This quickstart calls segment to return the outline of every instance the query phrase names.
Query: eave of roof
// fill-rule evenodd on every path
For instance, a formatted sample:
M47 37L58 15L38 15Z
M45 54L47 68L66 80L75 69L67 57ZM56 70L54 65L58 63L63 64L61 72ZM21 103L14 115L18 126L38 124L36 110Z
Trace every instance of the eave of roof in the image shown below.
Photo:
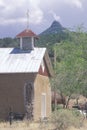
M27 37L36 37L34 38L38 39L38 37L32 30L26 29L20 33L16 35L16 38Z
M52 66L51 61L48 54L47 50L46 50L44 58L45 58L46 64L51 78L52 77L54 76L54 72Z

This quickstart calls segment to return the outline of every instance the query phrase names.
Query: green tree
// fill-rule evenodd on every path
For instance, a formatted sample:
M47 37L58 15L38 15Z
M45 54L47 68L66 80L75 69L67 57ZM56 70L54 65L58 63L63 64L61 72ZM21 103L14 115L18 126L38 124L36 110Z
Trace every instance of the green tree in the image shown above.
M56 50L56 67L54 67L56 74L54 81L53 81L56 87L55 88L58 89L69 97L68 99L67 106L68 104L68 103L73 94L82 94L86 96L87 96L87 91L84 91L87 89L86 85L87 87L87 34L83 32L73 32L70 39L66 41L61 42L60 44L56 44L56 47L55 45L54 50ZM54 87L54 85L52 86Z

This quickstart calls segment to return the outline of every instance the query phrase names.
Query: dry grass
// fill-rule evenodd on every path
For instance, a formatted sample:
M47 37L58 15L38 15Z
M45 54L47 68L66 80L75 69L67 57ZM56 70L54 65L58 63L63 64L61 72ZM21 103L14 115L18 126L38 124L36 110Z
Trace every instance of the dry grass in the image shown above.
M9 122L5 123L6 122L1 122L0 125L0 130L52 130L53 129L53 125L52 124L45 126L45 125L40 127L40 124L38 123L31 123L31 124L25 121L21 122L15 122L10 126ZM85 120L83 126L79 129L73 127L69 127L68 130L87 130L87 120Z
M46 124L34 123L30 123L27 121L24 121L20 122L12 122L14 123L10 126L9 122L5 123L7 122L1 122L0 125L0 130L53 130L53 124ZM87 120L84 120L83 126L82 127L78 129L79 128L69 127L68 130L87 130Z
M45 130L51 130L53 126L52 125L47 123L48 124L44 123L36 123L32 122L34 123L30 123L27 121L20 121L16 122L13 122L11 126L9 123L10 122L1 122L0 125L0 130L42 130L40 129Z
M86 121L85 119L82 127L78 129L73 127L68 128L68 130L87 130L87 120Z

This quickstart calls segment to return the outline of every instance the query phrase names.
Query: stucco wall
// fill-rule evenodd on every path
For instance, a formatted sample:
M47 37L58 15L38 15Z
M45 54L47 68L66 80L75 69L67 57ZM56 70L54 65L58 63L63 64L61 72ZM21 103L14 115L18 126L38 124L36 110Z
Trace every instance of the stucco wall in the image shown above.
M10 107L11 107L13 112L18 112L23 113L25 112L24 101L24 85L25 83L31 81L29 82L34 82L35 78L35 75L33 74L24 74L20 73L22 74L0 74L0 119L5 119L7 116L9 112Z
M37 120L40 118L41 118L41 110L42 108L41 109L42 101L41 103L42 93L45 93L46 95L46 117L49 117L51 113L51 89L49 81L49 78L47 76L43 76L38 74L35 80L34 85L35 89L34 90L34 94L35 98L34 103L34 119Z
M51 90L50 86L49 79L47 76L43 76L39 74L28 74L22 73L20 74L0 74L0 119L6 119L6 118L8 115L10 107L11 107L13 112L25 113L24 100L24 86L26 82L30 82L34 83L34 119L37 120L40 118L41 118L41 99L42 93L46 93L46 116L48 117L50 115L51 111Z

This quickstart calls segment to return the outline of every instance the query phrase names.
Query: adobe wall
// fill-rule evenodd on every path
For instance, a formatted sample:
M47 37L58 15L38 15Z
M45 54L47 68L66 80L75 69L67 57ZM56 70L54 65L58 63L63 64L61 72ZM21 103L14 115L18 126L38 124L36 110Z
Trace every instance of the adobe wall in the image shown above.
M45 93L46 95L46 117L49 117L51 113L51 89L49 79L47 76L45 76L38 74L35 80L34 85L35 86L34 93L35 98L33 99L35 99L34 102L34 119L37 120L41 118L41 108L42 102L41 104L42 93Z
M25 82L31 81L33 82L35 78L35 75L33 74L24 74L20 73L22 74L0 74L0 119L6 119L6 118L8 115L10 107L11 107L13 112L25 113L24 100L24 86Z
M37 120L40 118L41 118L41 97L42 93L46 93L46 116L48 117L51 113L51 89L49 81L49 78L47 76L43 76L39 74L37 74L37 77L36 74L28 74L22 73L20 74L0 74L0 119L6 119L6 118L8 115L10 107L11 107L13 112L21 113L25 113L24 100L24 86L26 82L34 82L34 95L35 93L34 98L34 119ZM34 77L36 76L36 78Z

